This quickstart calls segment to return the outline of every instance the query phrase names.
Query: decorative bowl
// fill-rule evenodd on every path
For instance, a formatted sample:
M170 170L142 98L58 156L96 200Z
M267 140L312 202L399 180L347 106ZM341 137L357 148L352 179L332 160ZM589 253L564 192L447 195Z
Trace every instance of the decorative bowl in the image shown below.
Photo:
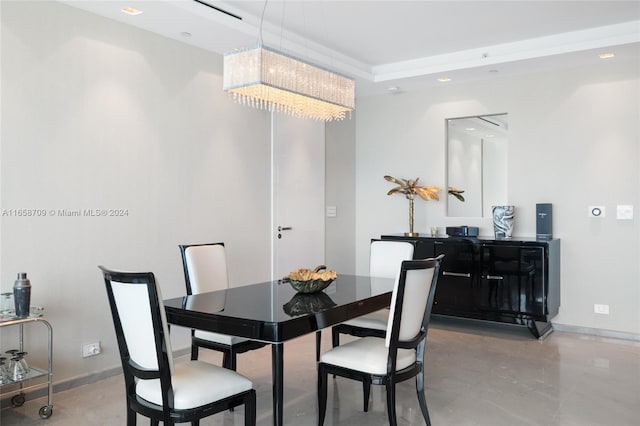
M328 287L337 277L336 271L326 270L326 265L319 265L314 270L304 269L300 269L290 272L285 278L298 293L316 293L321 291ZM321 270L325 270L325 272L320 272Z

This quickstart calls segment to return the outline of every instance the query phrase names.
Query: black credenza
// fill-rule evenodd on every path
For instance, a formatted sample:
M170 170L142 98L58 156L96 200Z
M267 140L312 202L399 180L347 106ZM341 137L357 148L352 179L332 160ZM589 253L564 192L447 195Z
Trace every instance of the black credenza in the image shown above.
M433 314L514 324L526 326L537 339L552 331L551 319L558 314L560 303L560 239L542 240L519 238L499 240L490 238L452 237L431 237L427 236L407 237L400 235L383 235L380 239L405 240L415 241L414 259L433 257L444 254L434 301Z

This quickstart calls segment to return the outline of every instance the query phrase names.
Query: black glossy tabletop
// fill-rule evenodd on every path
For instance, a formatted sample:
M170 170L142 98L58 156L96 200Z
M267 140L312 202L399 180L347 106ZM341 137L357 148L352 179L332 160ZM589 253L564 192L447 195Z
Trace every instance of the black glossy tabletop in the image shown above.
M232 288L225 290L164 300L168 323L228 334L271 342L282 342L388 306L390 302L394 280L364 276L341 275L327 288L319 293L309 294L297 293L289 283L279 280Z

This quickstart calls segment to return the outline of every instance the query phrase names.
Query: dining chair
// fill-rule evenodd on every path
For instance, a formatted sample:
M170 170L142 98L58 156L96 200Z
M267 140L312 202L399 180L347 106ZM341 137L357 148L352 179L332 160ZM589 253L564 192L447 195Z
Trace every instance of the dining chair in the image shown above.
M318 424L323 426L326 412L328 374L331 374L361 381L363 385L364 399L364 412L368 411L371 384L384 385L386 389L388 422L391 426L397 425L395 402L395 387L397 383L415 377L419 404L426 424L431 425L424 390L424 357L428 327L442 257L431 259L403 261L393 291L386 337L382 339L372 336L364 337L334 348L322 354L318 367L318 405L319 409Z
M200 361L174 363L165 313L160 290L152 272L117 272L98 266L103 275L117 339L124 375L127 406L127 426L136 425L136 412L149 418L151 425L158 425L161 420L166 425L188 422L197 426L200 419L241 405L245 406L244 421L245 426L256 425L256 393L250 380L231 370Z
M227 289L229 287L226 254L224 242L213 243L184 245L179 245L185 278L187 295ZM191 359L197 360L200 347L223 352L223 366L232 370L236 370L237 354L264 347L267 343L255 341L240 337L200 330L192 330Z
M390 278L395 279L398 275L402 261L412 259L414 253L415 245L415 241L405 241L379 240L373 239L370 245L369 276L373 277ZM373 336L378 337L385 337L387 327L389 311L388 309L384 309L349 320L332 327L332 346L335 347L339 346L339 334L347 334L359 337Z

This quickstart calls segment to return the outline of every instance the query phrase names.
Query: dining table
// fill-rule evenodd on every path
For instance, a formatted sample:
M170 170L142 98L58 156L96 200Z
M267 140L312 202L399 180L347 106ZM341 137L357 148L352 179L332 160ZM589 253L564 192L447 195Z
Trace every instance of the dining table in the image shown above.
M299 293L285 280L276 280L234 287L222 290L168 299L164 301L167 322L173 325L237 336L268 343L272 351L273 425L283 426L284 356L284 343L289 340L312 333L353 318L385 308L389 306L395 279L339 274L336 280L323 290L315 293Z

